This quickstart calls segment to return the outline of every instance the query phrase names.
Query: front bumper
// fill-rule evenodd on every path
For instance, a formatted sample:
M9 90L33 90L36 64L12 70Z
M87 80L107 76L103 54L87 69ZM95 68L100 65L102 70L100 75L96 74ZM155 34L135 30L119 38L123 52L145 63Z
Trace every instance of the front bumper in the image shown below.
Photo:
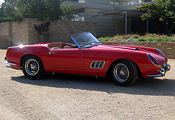
M171 68L169 64L165 63L164 64L160 70L160 73L155 75L147 75L147 77L160 77L165 76L166 72L170 70L170 68Z

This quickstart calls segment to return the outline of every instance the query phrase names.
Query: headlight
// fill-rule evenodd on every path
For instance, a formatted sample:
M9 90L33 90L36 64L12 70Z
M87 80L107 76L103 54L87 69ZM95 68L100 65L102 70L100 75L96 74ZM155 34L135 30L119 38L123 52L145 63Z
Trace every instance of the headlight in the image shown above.
M165 57L166 57L164 53L159 49L157 49L157 52L161 55Z
M147 54L147 55L149 59L154 65L159 66L160 66L160 64L158 60L152 55L151 54Z

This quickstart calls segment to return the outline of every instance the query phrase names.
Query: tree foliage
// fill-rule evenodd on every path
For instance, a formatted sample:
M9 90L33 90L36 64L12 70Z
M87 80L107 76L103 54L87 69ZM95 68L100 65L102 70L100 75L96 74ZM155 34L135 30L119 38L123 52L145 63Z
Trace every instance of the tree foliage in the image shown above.
M6 2L2 3L2 7L4 11L4 15L8 17L10 17L14 20L15 20L19 21L24 19L25 18L37 18L43 20L54 20L61 19L64 14L63 10L61 8L61 4L60 0L6 0L4 1ZM72 12L70 12L68 13L65 14L71 16ZM64 10L67 10L65 7Z
M148 20L152 19L159 18L160 21L163 21L167 23L168 25L169 23L169 31L175 33L175 0L156 0L156 2L150 4L148 3L141 5L143 6L137 7L137 11L147 12L141 16L142 20Z
M73 5L61 5L61 9L63 13L62 19L65 20L70 20L74 18L74 16Z

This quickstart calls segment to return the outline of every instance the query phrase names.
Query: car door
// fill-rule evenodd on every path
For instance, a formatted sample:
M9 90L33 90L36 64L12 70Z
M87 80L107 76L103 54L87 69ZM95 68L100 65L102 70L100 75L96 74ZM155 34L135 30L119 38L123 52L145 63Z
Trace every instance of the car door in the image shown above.
M68 69L83 70L84 68L84 60L83 58L84 54L83 50L76 48L72 48L74 49L51 49L49 53L49 59L52 67L55 68Z

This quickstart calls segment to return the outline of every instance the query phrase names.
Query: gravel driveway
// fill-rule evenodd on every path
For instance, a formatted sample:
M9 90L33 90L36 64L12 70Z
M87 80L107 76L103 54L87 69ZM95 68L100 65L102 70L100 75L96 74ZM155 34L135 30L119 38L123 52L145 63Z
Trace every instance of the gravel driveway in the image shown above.
M66 120L114 120L119 119L134 120L138 119L153 120L151 119L158 120L156 119L175 120L175 60L169 60L171 67L171 71L167 73L166 77L161 78L145 80L139 80L131 87L121 87L114 84L110 81L104 78L86 77L82 76L64 75L46 75L43 79L39 80L30 80L24 77L22 71L18 70L9 69L5 67L4 60L6 50L0 50L0 108L0 120L57 120L61 119Z

